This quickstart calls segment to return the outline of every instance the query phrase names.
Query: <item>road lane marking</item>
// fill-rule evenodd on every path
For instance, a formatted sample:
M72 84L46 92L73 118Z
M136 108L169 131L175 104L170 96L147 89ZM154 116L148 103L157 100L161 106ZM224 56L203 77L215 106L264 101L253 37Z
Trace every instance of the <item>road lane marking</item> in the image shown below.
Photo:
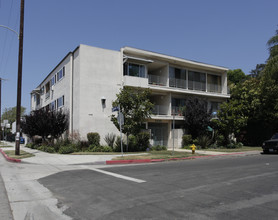
M114 177L126 180L132 181L138 183L142 183L146 182L146 181L130 177L114 173L98 169L94 168L90 168L90 170L91 170L102 173L107 175L114 176Z

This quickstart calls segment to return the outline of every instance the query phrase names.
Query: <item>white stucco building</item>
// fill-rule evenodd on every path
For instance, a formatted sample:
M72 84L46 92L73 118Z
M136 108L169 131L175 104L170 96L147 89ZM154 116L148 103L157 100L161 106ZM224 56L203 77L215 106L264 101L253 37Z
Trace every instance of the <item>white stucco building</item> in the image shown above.
M57 109L62 108L68 111L70 120L69 128L69 132L78 132L84 140L88 132L97 132L101 135L102 142L105 135L109 133L119 134L119 132L110 120L112 105L112 101L116 100L116 95L120 89L126 86L137 88L150 88L152 92L151 100L155 106L152 117L146 121L146 127L151 133L151 143L154 145L164 145L172 148L173 138L172 126L173 118L173 113L176 113L175 119L174 142L176 147L181 146L181 138L183 134L182 125L183 118L180 114L180 107L184 105L184 100L189 96L198 96L207 100L210 108L214 111L218 108L219 104L229 98L227 87L227 68L197 62L161 54L129 47L123 47L120 51L116 51L98 48L85 45L80 45L73 52L69 52L64 58L46 77L37 88L31 92L31 110L38 109L44 107L52 109Z

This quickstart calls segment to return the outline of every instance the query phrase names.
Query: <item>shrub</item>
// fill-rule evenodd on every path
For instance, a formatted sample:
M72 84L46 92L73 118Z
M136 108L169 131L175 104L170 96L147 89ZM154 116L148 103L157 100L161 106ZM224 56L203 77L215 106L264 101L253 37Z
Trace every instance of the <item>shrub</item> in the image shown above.
M190 135L183 135L182 140L182 147L186 147L192 144L193 143L192 136Z
M72 144L68 144L70 145L64 145L60 147L58 152L61 154L69 154L75 152L75 146Z
M150 134L146 132L141 132L137 134L136 137L137 146L136 147L136 151L146 151L147 148L149 148L150 142L149 143L150 135Z
M50 153L55 153L55 151L54 147L46 145L42 145L37 148L38 150Z
M89 150L91 152L112 152L112 148L108 146L98 146L90 145Z
M151 147L151 150L154 151L160 151L167 150L167 147L166 146L162 146L159 145Z
M119 136L117 136L113 149L114 152L121 152L121 137ZM123 143L123 151L125 149L126 145L124 139L122 145Z
M109 132L104 138L104 139L108 146L111 146L109 147L113 148L115 140L116 140L116 135L112 133L110 134Z
M29 143L25 145L25 147L33 149L37 149L38 147L39 146L34 143Z
M100 146L100 135L96 132L90 132L92 133L88 133L87 136L88 141L90 145L99 146Z
M88 150L89 146L89 142L87 141L80 141L78 142L77 142L76 146L76 150L80 152L80 151L84 151Z
M231 143L227 145L226 144L226 148L231 149L239 148L243 147L243 144L240 142L236 143Z
M207 135L203 135L201 136L200 136L197 138L198 144L202 149L204 149L208 148L209 144L210 146L211 141L210 137L206 136Z
M126 152L127 151L132 152L136 151L137 147L137 138L133 135L129 135L128 138L128 146L126 146L127 148Z

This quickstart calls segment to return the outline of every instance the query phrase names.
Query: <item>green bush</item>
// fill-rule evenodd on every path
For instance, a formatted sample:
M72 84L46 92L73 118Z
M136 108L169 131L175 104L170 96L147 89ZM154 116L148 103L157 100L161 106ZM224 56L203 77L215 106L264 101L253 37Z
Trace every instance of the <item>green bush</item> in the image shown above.
M136 141L137 143L135 152L136 151L146 151L147 147L148 149L150 145L149 138L150 140L150 134L146 132L141 132L137 134L136 137Z
M115 140L116 140L116 135L112 133L110 134L109 132L104 138L104 139L108 146L111 146L109 147L113 148Z
M199 146L203 149L209 148L208 147L211 143L211 138L205 135L201 135L203 136L199 136L197 139L198 143L198 147Z
M76 144L76 151L79 152L83 152L88 150L89 146L89 142L87 141L78 141Z
M162 151L167 150L167 147L166 146L162 146L158 145L156 146L152 146L151 149L153 151Z
M90 132L92 133L88 133L87 136L88 141L90 145L99 146L100 146L100 135L96 132Z
M231 143L227 145L226 144L226 148L230 149L241 148L243 147L243 144L240 142L236 143Z
M69 154L75 152L75 146L72 144L68 144L70 145L66 145L60 146L58 153L59 152L61 154Z
M112 152L112 148L108 146L98 146L90 145L89 150L91 152Z
M121 137L119 136L117 136L113 149L114 152L121 152ZM124 139L122 145L123 143L123 150L126 149L126 145Z
M192 137L191 135L183 135L182 140L182 147L189 147L187 146L192 145L193 142Z
M133 135L129 135L128 140L128 146L125 147L129 148L125 151L133 152L136 151L137 145L137 138Z
M33 149L37 149L39 146L34 143L29 143L25 145L25 147Z
M38 150L50 153L55 153L55 151L54 147L46 145L42 145L36 149L38 149Z

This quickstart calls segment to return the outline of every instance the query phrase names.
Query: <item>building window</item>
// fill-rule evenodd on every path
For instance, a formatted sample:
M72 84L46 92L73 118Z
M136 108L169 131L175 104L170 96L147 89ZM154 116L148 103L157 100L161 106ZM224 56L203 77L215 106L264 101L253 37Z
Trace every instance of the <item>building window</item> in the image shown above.
M64 96L63 96L57 99L57 108L60 108L64 106Z
M57 81L60 81L65 75L65 67L62 68L62 69L58 71L57 76Z
M51 86L55 85L56 81L56 75L54 75L51 79Z
M52 111L56 110L56 100L52 102L51 101L50 107L51 112Z
M208 90L207 88L208 92L212 92L221 93L221 76L213 75L208 74L207 76Z
M146 69L144 65L131 63L125 63L124 66L124 75L133 76L137 77L146 78Z
M46 95L45 94L45 99L48 99L50 96L50 81L46 83L45 87L45 91Z
M41 95L45 94L44 93L44 87L45 86L41 87L40 92Z
M204 73L192 71L189 71L188 80L188 89L195 90L206 91L206 74Z
M185 69L181 69L172 67L169 67L169 86L172 87L182 88L186 89L187 88L186 81L186 71Z

